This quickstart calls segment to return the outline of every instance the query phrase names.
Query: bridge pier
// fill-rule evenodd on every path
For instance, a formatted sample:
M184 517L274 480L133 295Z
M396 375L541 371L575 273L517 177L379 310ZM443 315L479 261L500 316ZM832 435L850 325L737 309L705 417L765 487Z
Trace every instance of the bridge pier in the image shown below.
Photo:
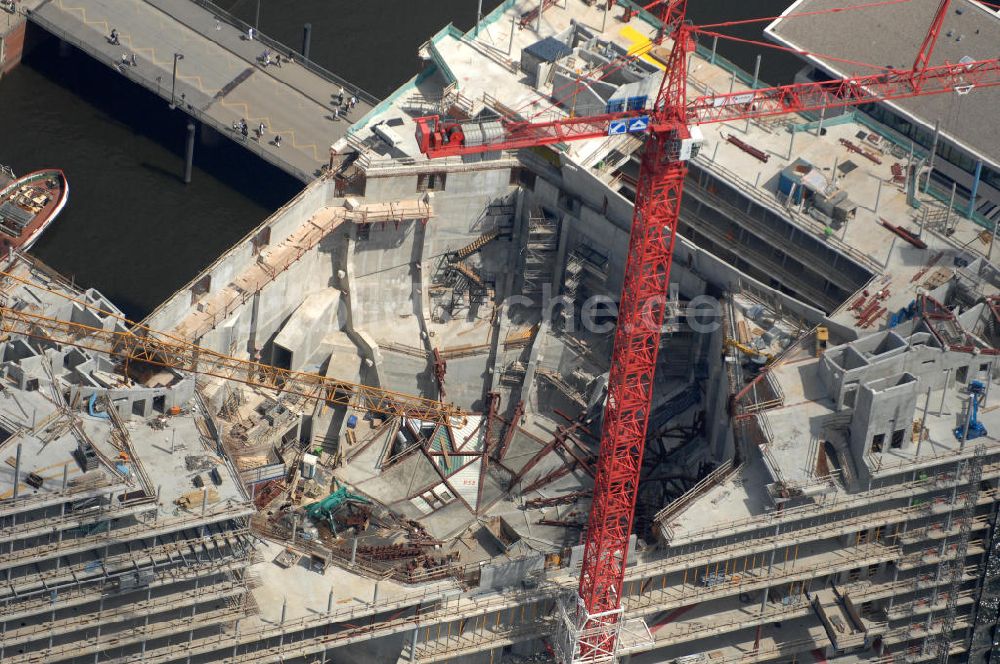
M187 130L185 156L185 161L184 176L183 180L185 184L190 184L192 177L193 161L195 142L196 126L193 120L188 120L187 125Z
M303 25L303 39L301 52L304 60L308 61L310 56L311 36L312 24L308 22Z

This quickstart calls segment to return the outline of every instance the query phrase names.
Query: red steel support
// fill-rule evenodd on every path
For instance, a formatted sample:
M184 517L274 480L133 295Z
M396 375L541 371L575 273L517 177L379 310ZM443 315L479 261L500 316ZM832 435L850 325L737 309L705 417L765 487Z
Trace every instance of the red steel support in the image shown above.
M683 119L686 96L686 61L689 44L685 30L680 30L655 108L663 108L667 129L651 133L643 152L610 369L594 495L588 524L578 592L590 617L602 624L585 624L579 647L580 656L614 651L615 630L626 564L651 402L658 353L667 303L668 287L686 164L676 158L677 142L687 134Z
M950 5L950 0L941 0L937 13L916 57L912 68L913 74L913 87L919 90L923 81L923 75L928 67L938 38L942 30L944 21Z

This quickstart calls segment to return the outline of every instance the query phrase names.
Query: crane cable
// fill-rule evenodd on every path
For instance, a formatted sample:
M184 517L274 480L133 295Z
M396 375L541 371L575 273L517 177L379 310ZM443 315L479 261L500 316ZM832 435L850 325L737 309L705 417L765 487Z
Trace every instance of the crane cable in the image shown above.
M729 27L762 22L771 22L777 20L808 17L826 14L839 13L847 11L866 9L912 2L914 0L880 0L882 1L846 7L837 7L819 10L766 17L761 17L698 25L697 29Z
M748 39L701 29L695 28L694 33L750 45L770 48L803 56L809 56L834 62L839 62L879 70L884 70L888 68L884 65L879 65L871 63L838 57L830 55L780 45L762 41Z

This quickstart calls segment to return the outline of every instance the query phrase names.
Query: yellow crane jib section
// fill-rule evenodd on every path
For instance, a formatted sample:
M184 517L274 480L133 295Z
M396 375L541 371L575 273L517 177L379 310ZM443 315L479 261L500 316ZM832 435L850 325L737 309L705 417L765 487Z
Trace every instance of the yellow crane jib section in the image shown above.
M19 335L107 354L122 362L125 374L143 364L179 370L279 391L354 409L398 417L404 416L456 427L464 426L466 419L464 411L452 405L435 400L330 378L318 374L292 371L221 354L142 326L135 326L134 331L108 330L9 307L0 307L0 327L6 335Z

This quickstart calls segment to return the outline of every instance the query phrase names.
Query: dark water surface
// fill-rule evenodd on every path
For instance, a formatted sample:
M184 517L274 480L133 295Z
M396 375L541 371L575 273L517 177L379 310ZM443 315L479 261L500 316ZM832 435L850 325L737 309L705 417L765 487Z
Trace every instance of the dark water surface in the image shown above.
M100 289L132 317L141 318L301 188L300 184L225 139L197 144L193 182L186 186L180 180L186 117L168 110L165 103L71 48L60 51L58 42L33 29L28 39L39 44L22 66L0 80L0 163L11 165L19 175L45 166L61 167L67 172L71 192L68 206L33 249L39 258L80 283ZM382 98L418 71L417 48L448 21L465 30L474 23L478 0L260 0L260 30L298 50L305 21L313 24L311 59ZM698 24L780 13L791 0L698 0L690 2L690 17ZM766 53L761 78L775 82L789 81L798 61ZM752 68L755 48L722 42L718 50L746 68ZM219 4L250 23L254 22L258 0L223 0ZM758 39L763 25L754 24L732 33ZM484 14L498 4L498 0L483 0Z

